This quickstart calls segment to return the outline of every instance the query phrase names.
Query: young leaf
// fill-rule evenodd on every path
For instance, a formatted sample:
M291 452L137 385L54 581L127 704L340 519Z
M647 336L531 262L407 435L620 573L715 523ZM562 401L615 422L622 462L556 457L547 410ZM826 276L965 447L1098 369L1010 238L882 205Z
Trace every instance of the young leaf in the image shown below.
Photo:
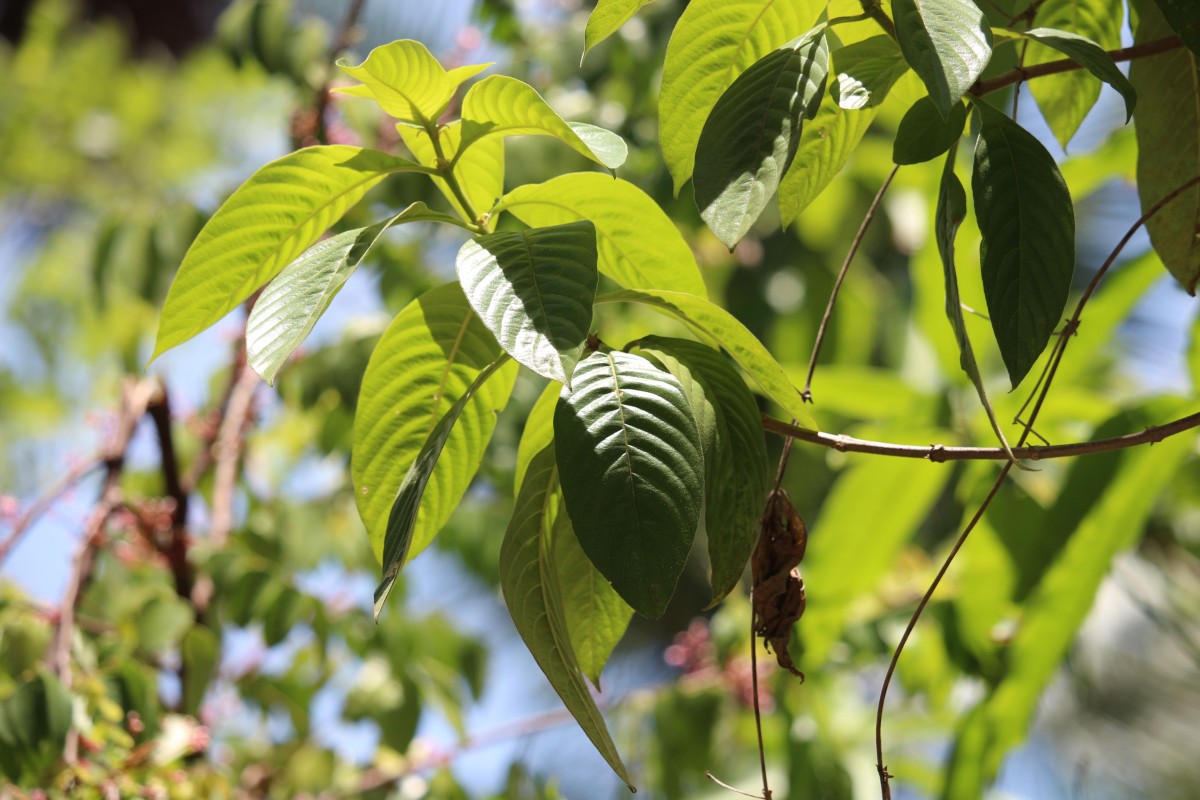
M661 289L707 296L705 284L691 249L671 220L648 195L632 183L592 172L562 175L540 184L524 184L505 195L496 207L496 212L509 211L526 224L535 227L555 225L582 219L590 220L596 226L599 270L623 286L635 289Z
M839 107L848 110L857 110L876 107L881 104L894 84L902 77L909 67L895 41L887 35L877 35L835 50L832 55L835 78L832 92Z
M895 164L908 165L927 162L946 152L961 138L967 119L967 107L961 102L956 103L947 116L937 110L932 99L927 96L917 101L901 119L893 145L893 160Z
M771 354L749 330L726 310L702 298L682 293L653 290L622 290L597 296L596 303L617 302L635 302L681 320L703 337L727 351L735 362L752 377L764 394L797 420L800 426L815 430L817 426L807 406L783 369Z
M586 220L551 227L487 234L465 243L459 251L456 270L470 304L504 349L522 364L544 377L570 385L572 373L581 355L591 326L592 310L598 281L595 227Z
M573 391L565 388L555 412L554 429L561 484L567 510L584 552L627 603L640 613L653 619L663 615L683 568L697 528L703 495L703 457L698 433L687 400L677 379L642 358L621 352L597 353L578 364Z
M503 352L470 307L457 281L428 291L408 305L391 324L374 350L363 377L355 419L351 468L357 505L377 557L382 555L388 516L398 487L445 411L460 399L484 368L496 361ZM507 403L518 368L511 362L478 392L464 410L429 481L412 536L411 554L417 553L431 542L467 489L495 427L496 415Z
M829 55L827 40L822 27L765 56L735 79L716 104L702 130L696 153L694 184L696 201L700 214L718 239L732 250L749 229L774 194L795 153L803 120L813 118L824 91Z
M826 0L753 0L733 4L725 0L694 0L688 4L673 31L665 56L659 103L659 136L665 162L672 177L676 195L692 175L697 147L704 125L717 101L738 75L766 55L812 27L826 7Z
M948 116L954 105L980 76L991 58L991 31L983 11L970 0L894 0L893 9L897 38L906 59L926 86L938 110Z
M1071 197L1053 158L1033 136L1003 114L984 103L976 103L982 125L975 155L972 187L981 235L980 256L985 296L994 333L1014 389L1040 355L1062 317L1074 267L1075 222Z
M425 167L381 152L342 145L302 148L259 169L221 205L190 246L165 299L153 358L200 333L227 314L304 251L368 191L387 176L399 172L431 172Z
M461 84L491 66L487 64L465 66L446 71L422 43L410 40L401 40L374 48L361 65L352 66L343 59L337 65L347 74L363 85L334 91L373 98L385 112L396 119L424 126L435 123Z
M1137 185L1143 211L1147 211L1180 185L1200 172L1200 109L1196 106L1200 91L1200 57L1190 50L1178 49L1152 57L1137 60L1130 65L1130 77L1140 99L1135 128L1138 146ZM1145 223L1151 241L1166 267L1191 295L1196 293L1200 275L1200 186L1192 186L1160 209ZM1149 3L1143 4L1135 42L1149 42L1171 35L1171 26Z
M1091 75L1108 84L1121 94L1124 100L1127 114L1127 121L1132 118L1137 98L1136 90L1125 76L1116 66L1103 47L1090 39L1072 32L1045 28L1036 28L1023 32L1024 37L1054 49L1084 67ZM1066 103L1070 108L1072 99L1050 91L1039 93L1040 80L1031 82L1031 89L1043 112L1049 111L1047 118L1064 148L1099 93L1073 84L1072 89L1079 91L1081 100L1092 99L1084 108L1082 102L1073 116L1066 118L1060 116L1058 103ZM1117 6L1115 20L1110 13L1104 15L1116 29L1115 39L1119 42L1121 7Z
M497 360L483 369L432 429L402 481L387 521L382 556L382 579L374 594L374 614L377 621L398 573L407 561L424 494L451 433L467 405L479 390L508 360L508 355L501 355Z
M585 43L584 58L591 49L614 33L643 7L653 0L599 0L588 19L585 30Z
M651 336L637 341L641 353L656 361L678 378L686 390L693 383L699 390L688 394L704 447L705 471L705 527L707 534L713 596L711 606L721 601L737 585L756 543L761 506L769 488L771 475L760 417L755 400L732 364L717 351L695 341Z
M570 124L557 115L533 88L514 78L497 75L487 78L472 86L464 98L462 109L462 139L459 149L460 154L476 142L491 136L546 135L558 138L586 157L610 169L615 169L624 163L628 148L620 137L604 129L580 123Z
M503 192L503 182L505 171L505 155L503 139L498 137L477 142L457 159L463 133L461 121L456 120L437 129L444 156L454 162L454 173L475 214L481 214L490 209ZM435 150L427 132L423 129L397 124L397 129L406 146L421 164L436 168L437 162ZM464 218L471 220L472 216L460 203L443 178L434 175L432 179L443 195Z
M1190 0L1156 0L1157 5L1163 17L1173 32L1177 34L1194 55L1200 57L1200 6ZM1146 14L1144 9L1141 13Z
M461 225L458 219L428 209L423 202L411 205L392 218L372 226L344 232L317 243L286 267L264 290L256 302L247 321L246 336L247 357L253 369L269 383L273 384L276 374L295 349L302 344L330 303L388 227L405 222L430 221Z
M613 743L603 719L582 676L574 652L563 608L559 580L551 552L555 520L562 515L557 490L558 478L554 447L549 445L534 457L504 537L500 553L500 583L505 602L516 627L530 652L570 712L612 769L632 791L632 781Z
M935 215L935 235L938 251L942 261L945 281L946 314L951 324L960 353L960 365L974 386L994 431L1010 460L1015 459L986 393L966 327L959 293L954 250L954 242L958 229L966 214L966 196L964 188L954 172L957 144L950 147L943 171Z

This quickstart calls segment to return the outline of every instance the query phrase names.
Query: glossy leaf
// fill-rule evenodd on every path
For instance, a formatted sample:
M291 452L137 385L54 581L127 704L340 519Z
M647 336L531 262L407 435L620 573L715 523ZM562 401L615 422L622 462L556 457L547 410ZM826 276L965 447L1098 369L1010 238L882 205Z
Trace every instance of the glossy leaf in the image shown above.
M584 57L595 46L613 34L642 8L653 0L598 0L588 19L585 30L585 44Z
M1042 352L1062 317L1074 267L1075 224L1071 197L1054 160L1036 138L1000 112L982 103L976 105L981 119L981 130L975 154L972 188L981 235L980 255L985 295L993 330L1014 389Z
M585 220L552 227L486 234L464 244L457 255L457 274L470 304L506 352L522 364L544 377L570 385L572 373L581 355L591 326L592 310L598 281L595 227Z
M907 165L927 162L945 153L961 138L967 119L967 107L961 102L955 104L947 116L937 110L932 99L927 96L917 101L901 119L893 145L893 160L896 164Z
M683 293L648 290L622 290L597 296L596 302L635 302L681 320L703 337L725 350L742 369L746 371L759 387L763 394L779 405L803 427L816 430L817 426L808 408L780 365L758 339L740 322L726 310L704 299Z
M464 66L446 71L422 43L411 40L401 40L374 48L361 65L353 66L343 59L337 65L349 76L361 82L361 86L334 91L373 98L388 115L400 120L425 125L435 123L461 84L488 68L490 64Z
M474 313L456 282L430 290L411 303L394 320L376 346L364 374L354 424L351 470L357 505L377 557L382 557L387 521L398 488L445 411L458 401L484 368L496 361L503 353L494 338ZM413 531L411 555L426 547L449 517L470 484L494 428L496 413L506 405L518 369L512 362L474 396L451 431L445 451L431 475Z
M906 59L925 84L936 107L944 115L949 115L953 107L980 76L991 58L991 32L983 11L970 0L894 0L892 7L898 41Z
M278 371L292 354L304 341L338 292L366 257L387 228L405 222L430 221L461 225L458 219L428 209L424 203L417 202L390 219L372 226L343 232L313 245L290 264L265 288L255 304L247 321L246 336L247 357L252 368L269 383L273 384Z
M1010 459L1016 461L987 395L966 327L959 291L954 249L954 242L959 227L967 212L965 191L954 171L957 149L953 144L946 159L940 184L935 216L935 237L944 272L946 314L953 330L960 355L960 365L974 386L998 440Z
M688 4L675 27L666 51L659 101L659 136L665 162L672 177L676 195L691 176L701 132L717 101L738 75L760 59L812 27L827 5L823 0L747 0L731 3L726 0L695 0Z
M837 49L832 54L835 79L831 90L839 107L848 110L857 110L876 107L882 103L890 90L909 68L895 41L891 37L881 34Z
M503 138L497 137L479 141L456 159L461 144L462 122L457 120L437 128L444 157L454 161L454 173L475 214L482 214L492 207L502 194L505 169L505 155ZM437 158L433 144L426 130L398 124L397 129L406 146L421 164L436 168ZM432 176L433 181L450 204L466 219L473 220L474 216L464 208L442 177Z
M1061 53L1084 67L1088 73L1113 87L1124 99L1128 122L1132 117L1138 96L1132 85L1100 44L1075 32L1039 27L1023 32L1025 37ZM1077 71L1057 76L1045 76L1063 78L1061 85L1054 82L1044 85L1041 78L1030 82L1032 92L1056 136L1064 148L1098 97L1099 88L1093 84L1081 85ZM1110 7L1096 9L1108 41L1115 47L1119 44L1124 4L1108 3ZM1073 78L1068 83L1065 79L1068 74ZM1042 56L1041 61L1053 60ZM1030 64L1040 63L1031 58Z
M555 443L565 504L582 549L627 603L644 616L661 617L673 593L697 530L704 489L703 454L689 404L677 379L643 359L623 352L594 353L577 366L573 389L563 391L554 418Z
M1196 99L1200 94L1200 58L1190 50L1178 49L1152 57L1137 60L1130 65L1130 78L1138 93L1140 103L1135 127L1138 147L1137 184L1142 210L1147 211L1189 179L1200 174L1200 112ZM1200 278L1200 186L1192 186L1170 202L1147 221L1146 227L1153 245L1169 271L1189 293L1195 295ZM1172 29L1156 8L1144 3L1135 40L1139 43L1153 41L1171 35Z
M532 87L514 78L497 75L486 78L471 87L464 98L462 109L462 141L459 148L460 153L478 141L493 136L546 135L558 138L586 157L610 169L615 169L623 163L628 152L624 141L617 135L598 127L579 123L569 124L559 117Z
M557 492L558 476L554 447L546 447L533 460L504 537L500 553L500 581L504 599L518 632L536 661L572 715L615 773L632 790L632 780L620 758L580 670L573 650L564 609L558 575L555 571L552 552L555 522L561 511Z
M731 250L749 229L774 194L797 149L802 122L815 114L824 91L829 55L827 41L823 27L763 57L734 80L715 105L702 130L697 147L694 180L696 202L702 217L716 236Z
M455 426L467 405L488 379L508 362L505 354L480 372L474 381L436 424L421 448L401 483L387 522L382 557L382 579L374 594L374 613L377 620L400 570L408 560L414 532L425 491L445 447Z
M1195 56L1200 56L1200 6L1189 0L1155 0L1159 9L1172 31L1176 33Z
M770 486L771 472L759 413L756 402L731 362L716 350L694 341L651 336L637 341L640 353L656 361L678 378L684 387L694 383L700 391L688 395L704 448L705 470L705 518L714 605L730 593L738 583L757 541L761 508Z
M632 183L593 172L562 175L540 184L527 184L516 188L502 198L496 210L509 212L528 225L540 228L585 219L596 225L599 270L623 286L634 289L661 289L707 296L706 287L692 251L675 225L652 198Z
M215 323L273 277L311 245L370 189L393 172L429 172L415 163L376 151L341 145L331 145L301 149L262 167L226 200L200 232L188 250L170 288L162 310L154 357L189 339Z

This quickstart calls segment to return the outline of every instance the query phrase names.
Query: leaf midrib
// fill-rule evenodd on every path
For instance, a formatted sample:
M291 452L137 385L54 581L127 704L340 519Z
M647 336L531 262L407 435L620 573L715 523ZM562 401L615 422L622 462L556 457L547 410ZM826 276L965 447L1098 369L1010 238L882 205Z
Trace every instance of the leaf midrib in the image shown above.
M626 420L621 388L614 357L609 353L605 355L609 365L609 370L612 377L614 388L613 394L616 402L621 426L625 463L627 471L629 491L636 529L640 531L642 527L638 510L636 486L633 468L633 451L629 439L629 428Z

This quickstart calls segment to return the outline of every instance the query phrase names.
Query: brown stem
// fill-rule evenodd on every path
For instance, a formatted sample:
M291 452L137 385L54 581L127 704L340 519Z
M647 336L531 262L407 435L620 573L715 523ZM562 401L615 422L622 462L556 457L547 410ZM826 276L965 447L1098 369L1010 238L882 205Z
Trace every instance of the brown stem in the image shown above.
M1079 63L1069 58L1031 66L1015 68L990 78L977 81L969 91L972 95L980 97L1019 82L1048 75L1077 70L1083 68ZM1126 61L1155 55L1182 47L1183 43L1178 36L1171 36L1149 42L1134 45L1130 47L1108 51L1109 57L1115 62Z
M750 643L751 673L752 687L752 699L763 790L762 800L772 800L772 792L769 788L761 716L758 681L757 658L757 636L754 627L753 614L751 618Z
M160 386L160 392L146 409L154 425L159 443L165 496L171 501L170 515L171 525L170 538L166 542L154 541L167 560L172 572L177 595L184 600L190 600L193 580L192 572L188 559L187 521L189 506L189 494L184 490L172 430L170 401L165 386Z

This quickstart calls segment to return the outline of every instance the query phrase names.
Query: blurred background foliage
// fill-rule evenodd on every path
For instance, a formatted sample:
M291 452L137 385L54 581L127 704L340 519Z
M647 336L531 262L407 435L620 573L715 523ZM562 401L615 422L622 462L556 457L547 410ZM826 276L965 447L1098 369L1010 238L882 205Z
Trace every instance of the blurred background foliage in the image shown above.
M390 233L273 388L257 388L229 539L214 548L207 538L213 478L200 478L188 517L193 572L212 581L212 603L200 610L179 593L147 522L165 501L160 448L148 423L135 433L121 479L125 500L78 605L69 689L47 659L73 552L100 484L92 473L61 496L6 557L0 577L0 787L0 797L613 797L624 793L565 714L515 635L497 593L497 554L510 507L516 444L540 382L523 374L475 485L434 548L405 573L399 602L374 626L369 613L375 565L349 495L348 448L358 385L373 343L394 312L451 273L458 234L415 225ZM196 0L174 3L37 0L4 4L0 32L0 523L5 536L40 495L94 453L112 426L123 375L142 375L165 290L190 240L222 198L262 163L291 149L328 71L328 53L344 4L314 0ZM952 570L904 656L885 721L898 797L1197 797L1200 729L1200 467L1194 435L1146 448L1041 466L1013 476ZM683 2L659 0L578 64L587 9L577 0L466 0L418 4L368 0L354 51L398 38L420 38L448 65L488 60L535 85L562 116L617 129L632 146L623 174L662 203L693 246L712 293L772 348L799 385L833 278L866 208L891 167L891 132L915 95L899 87L842 174L787 232L769 214L731 255L702 226L689 192L675 198L657 148L656 95L663 51ZM778 797L867 798L875 795L873 708L884 666L918 597L996 473L997 465L909 463L798 445L785 484L812 530L804 571L810 604L793 640L804 685L759 660L768 769ZM991 431L963 374L943 308L942 270L930 234L937 165L901 169L844 288L813 388L821 429L900 443L988 444ZM742 591L710 613L701 546L663 620L635 620L603 676L601 701L639 786L652 798L728 797L704 772L741 787L755 786L758 764L750 703L749 604ZM1190 304L1140 236L1089 307L1037 429L1055 443L1131 432L1194 410L1200 378L1200 330ZM1107 88L1068 154L1059 149L1024 95L1019 115L1059 155L1081 219L1077 280L1085 282L1138 213L1132 178L1136 147ZM155 363L173 408L176 449L186 469L201 458L236 358L242 313ZM353 98L334 98L322 121L331 140L399 150L395 129ZM533 138L509 144L507 187L590 167L554 142ZM1009 392L985 319L967 317L1000 420L1013 419L1025 397ZM440 203L429 183L390 181L341 224L356 228L416 199ZM963 302L983 309L973 216L959 234ZM663 328L634 310L601 306L599 324L611 342ZM76 764L61 758L71 722L83 732Z

